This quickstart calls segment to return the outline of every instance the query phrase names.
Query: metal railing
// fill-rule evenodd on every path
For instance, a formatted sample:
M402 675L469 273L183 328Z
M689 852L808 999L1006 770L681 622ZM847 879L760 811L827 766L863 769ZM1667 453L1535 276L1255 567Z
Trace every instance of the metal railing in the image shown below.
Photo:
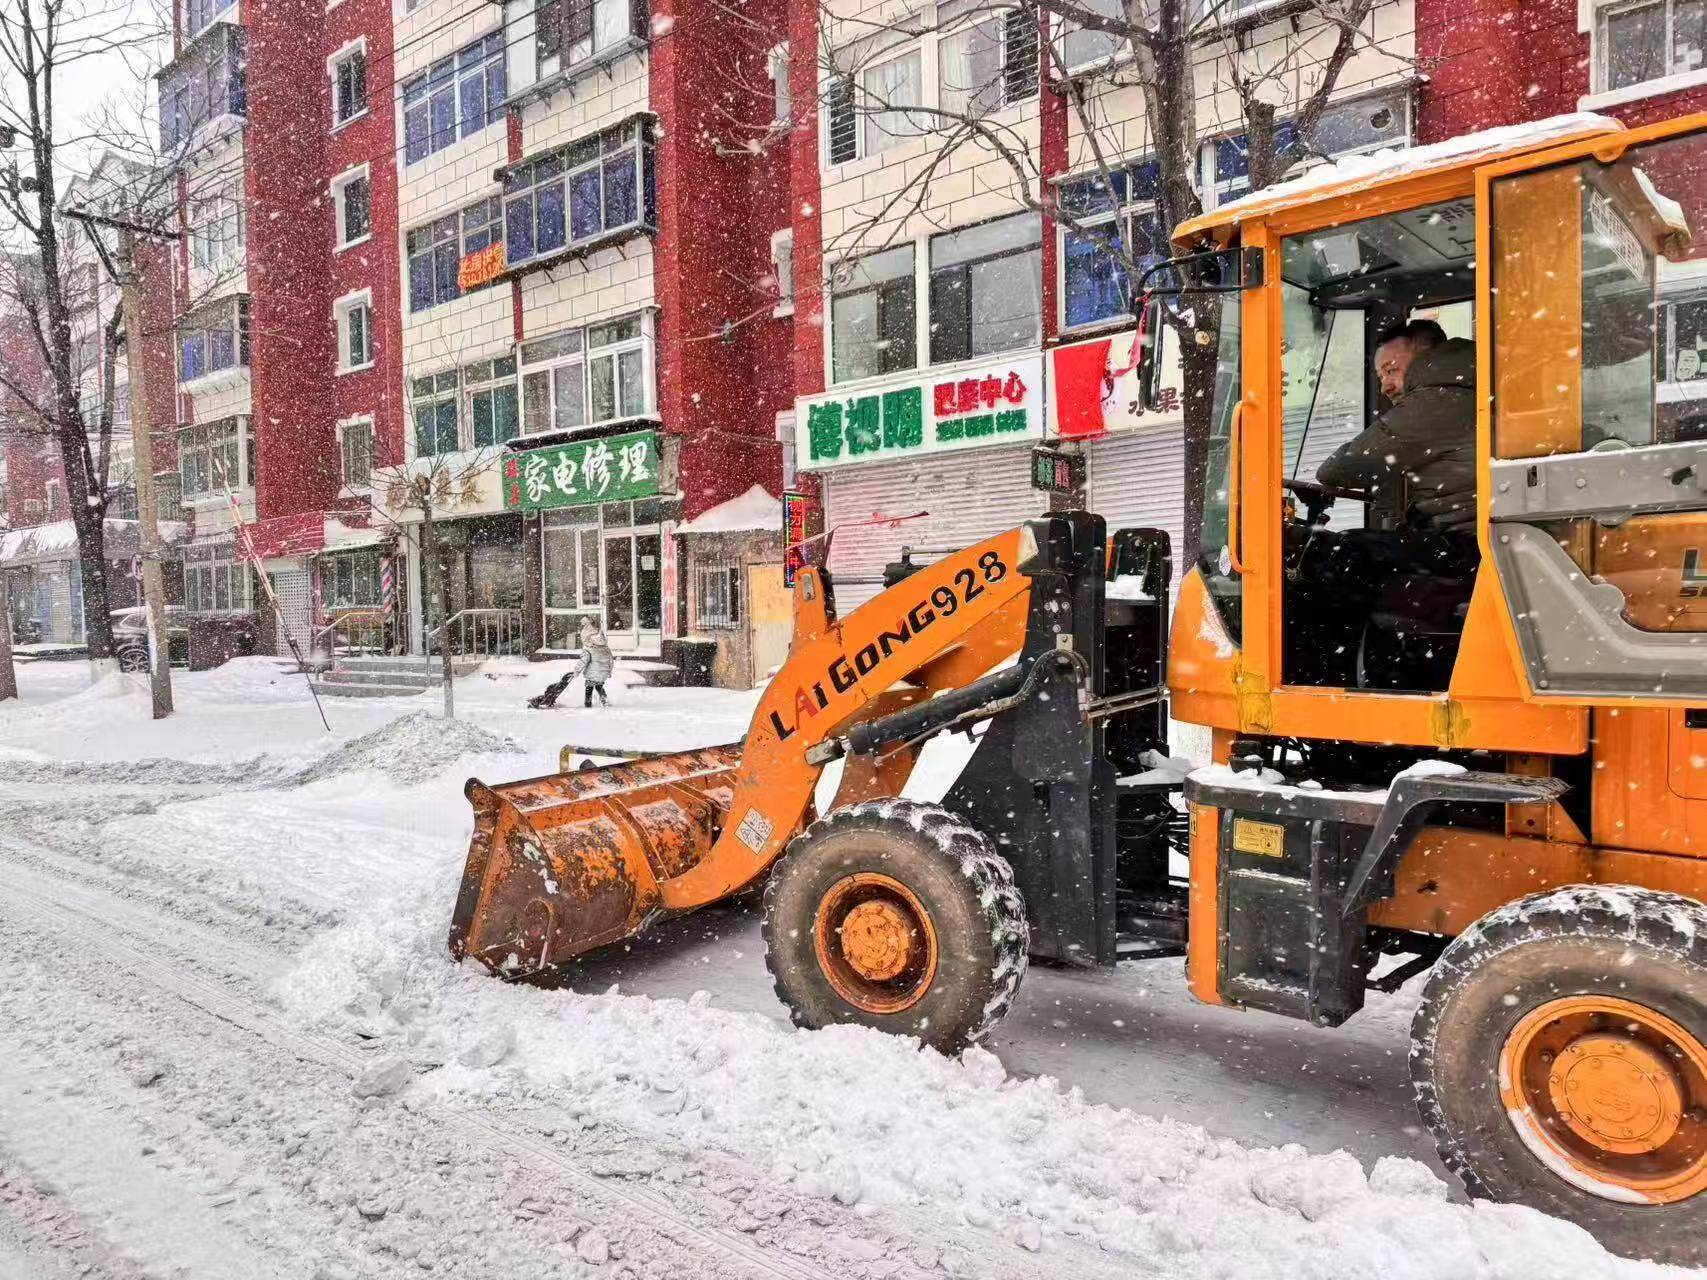
M428 654L438 653L441 633L447 635L451 652L458 656L492 657L509 654L518 654L523 651L522 610L518 608L485 607L465 609L452 616L443 631L436 625L428 629L425 639L425 649Z
M353 610L340 613L313 633L309 651L334 656L341 654L386 654L393 651L394 633L394 616L382 610Z

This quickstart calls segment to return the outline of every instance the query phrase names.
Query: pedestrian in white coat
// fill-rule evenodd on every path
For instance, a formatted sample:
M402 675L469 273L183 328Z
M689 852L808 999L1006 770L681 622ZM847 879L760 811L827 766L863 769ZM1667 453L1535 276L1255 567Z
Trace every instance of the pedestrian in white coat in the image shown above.
M614 656L607 638L595 619L588 617L581 621L579 637L582 653L581 675L584 682L584 706L591 707L595 691L601 704L608 706L605 684L614 669Z

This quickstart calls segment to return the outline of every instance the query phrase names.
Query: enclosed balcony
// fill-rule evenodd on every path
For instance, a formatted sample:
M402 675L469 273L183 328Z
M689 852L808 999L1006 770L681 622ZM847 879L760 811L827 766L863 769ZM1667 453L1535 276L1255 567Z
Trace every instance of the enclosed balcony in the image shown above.
M248 112L244 29L232 23L220 21L212 23L158 74L161 142L166 154L176 160L186 160L199 144L242 124Z

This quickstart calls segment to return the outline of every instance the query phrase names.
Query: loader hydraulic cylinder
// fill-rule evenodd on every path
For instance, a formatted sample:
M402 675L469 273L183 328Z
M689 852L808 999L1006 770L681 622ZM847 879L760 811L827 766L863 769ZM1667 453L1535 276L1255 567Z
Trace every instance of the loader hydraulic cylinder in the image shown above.
M981 718L979 712L994 714L1001 709L998 705L1020 695L1032 673L1035 663L1021 662L978 679L965 686L875 720L855 725L847 734L849 750L857 754L869 754L893 743L906 741L940 731L960 720Z

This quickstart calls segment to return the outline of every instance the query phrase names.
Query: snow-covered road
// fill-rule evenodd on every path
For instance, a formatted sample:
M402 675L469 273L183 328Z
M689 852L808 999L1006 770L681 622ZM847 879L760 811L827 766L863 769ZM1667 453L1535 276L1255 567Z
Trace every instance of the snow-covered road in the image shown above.
M752 701L720 691L621 690L612 712L522 713L516 704L550 672L497 665L458 689L465 720L450 726L405 700L331 704L334 734L324 736L298 682L253 659L180 681L180 715L155 726L134 686L82 690L75 666L26 668L24 703L0 708L0 1240L0 1276L336 1277L453 1269L472 1276L832 1276L1366 1275L1434 1277L1661 1274L1610 1258L1577 1230L1522 1209L1454 1203L1430 1170L1403 1081L1408 999L1401 992L1334 1033L1190 1004L1172 960L1097 975L1034 968L992 1051L952 1061L864 1031L791 1032L767 983L755 920L740 906L701 913L580 966L571 990L506 987L447 963L444 926L468 828L461 778L545 772L561 741L666 749L738 737Z

